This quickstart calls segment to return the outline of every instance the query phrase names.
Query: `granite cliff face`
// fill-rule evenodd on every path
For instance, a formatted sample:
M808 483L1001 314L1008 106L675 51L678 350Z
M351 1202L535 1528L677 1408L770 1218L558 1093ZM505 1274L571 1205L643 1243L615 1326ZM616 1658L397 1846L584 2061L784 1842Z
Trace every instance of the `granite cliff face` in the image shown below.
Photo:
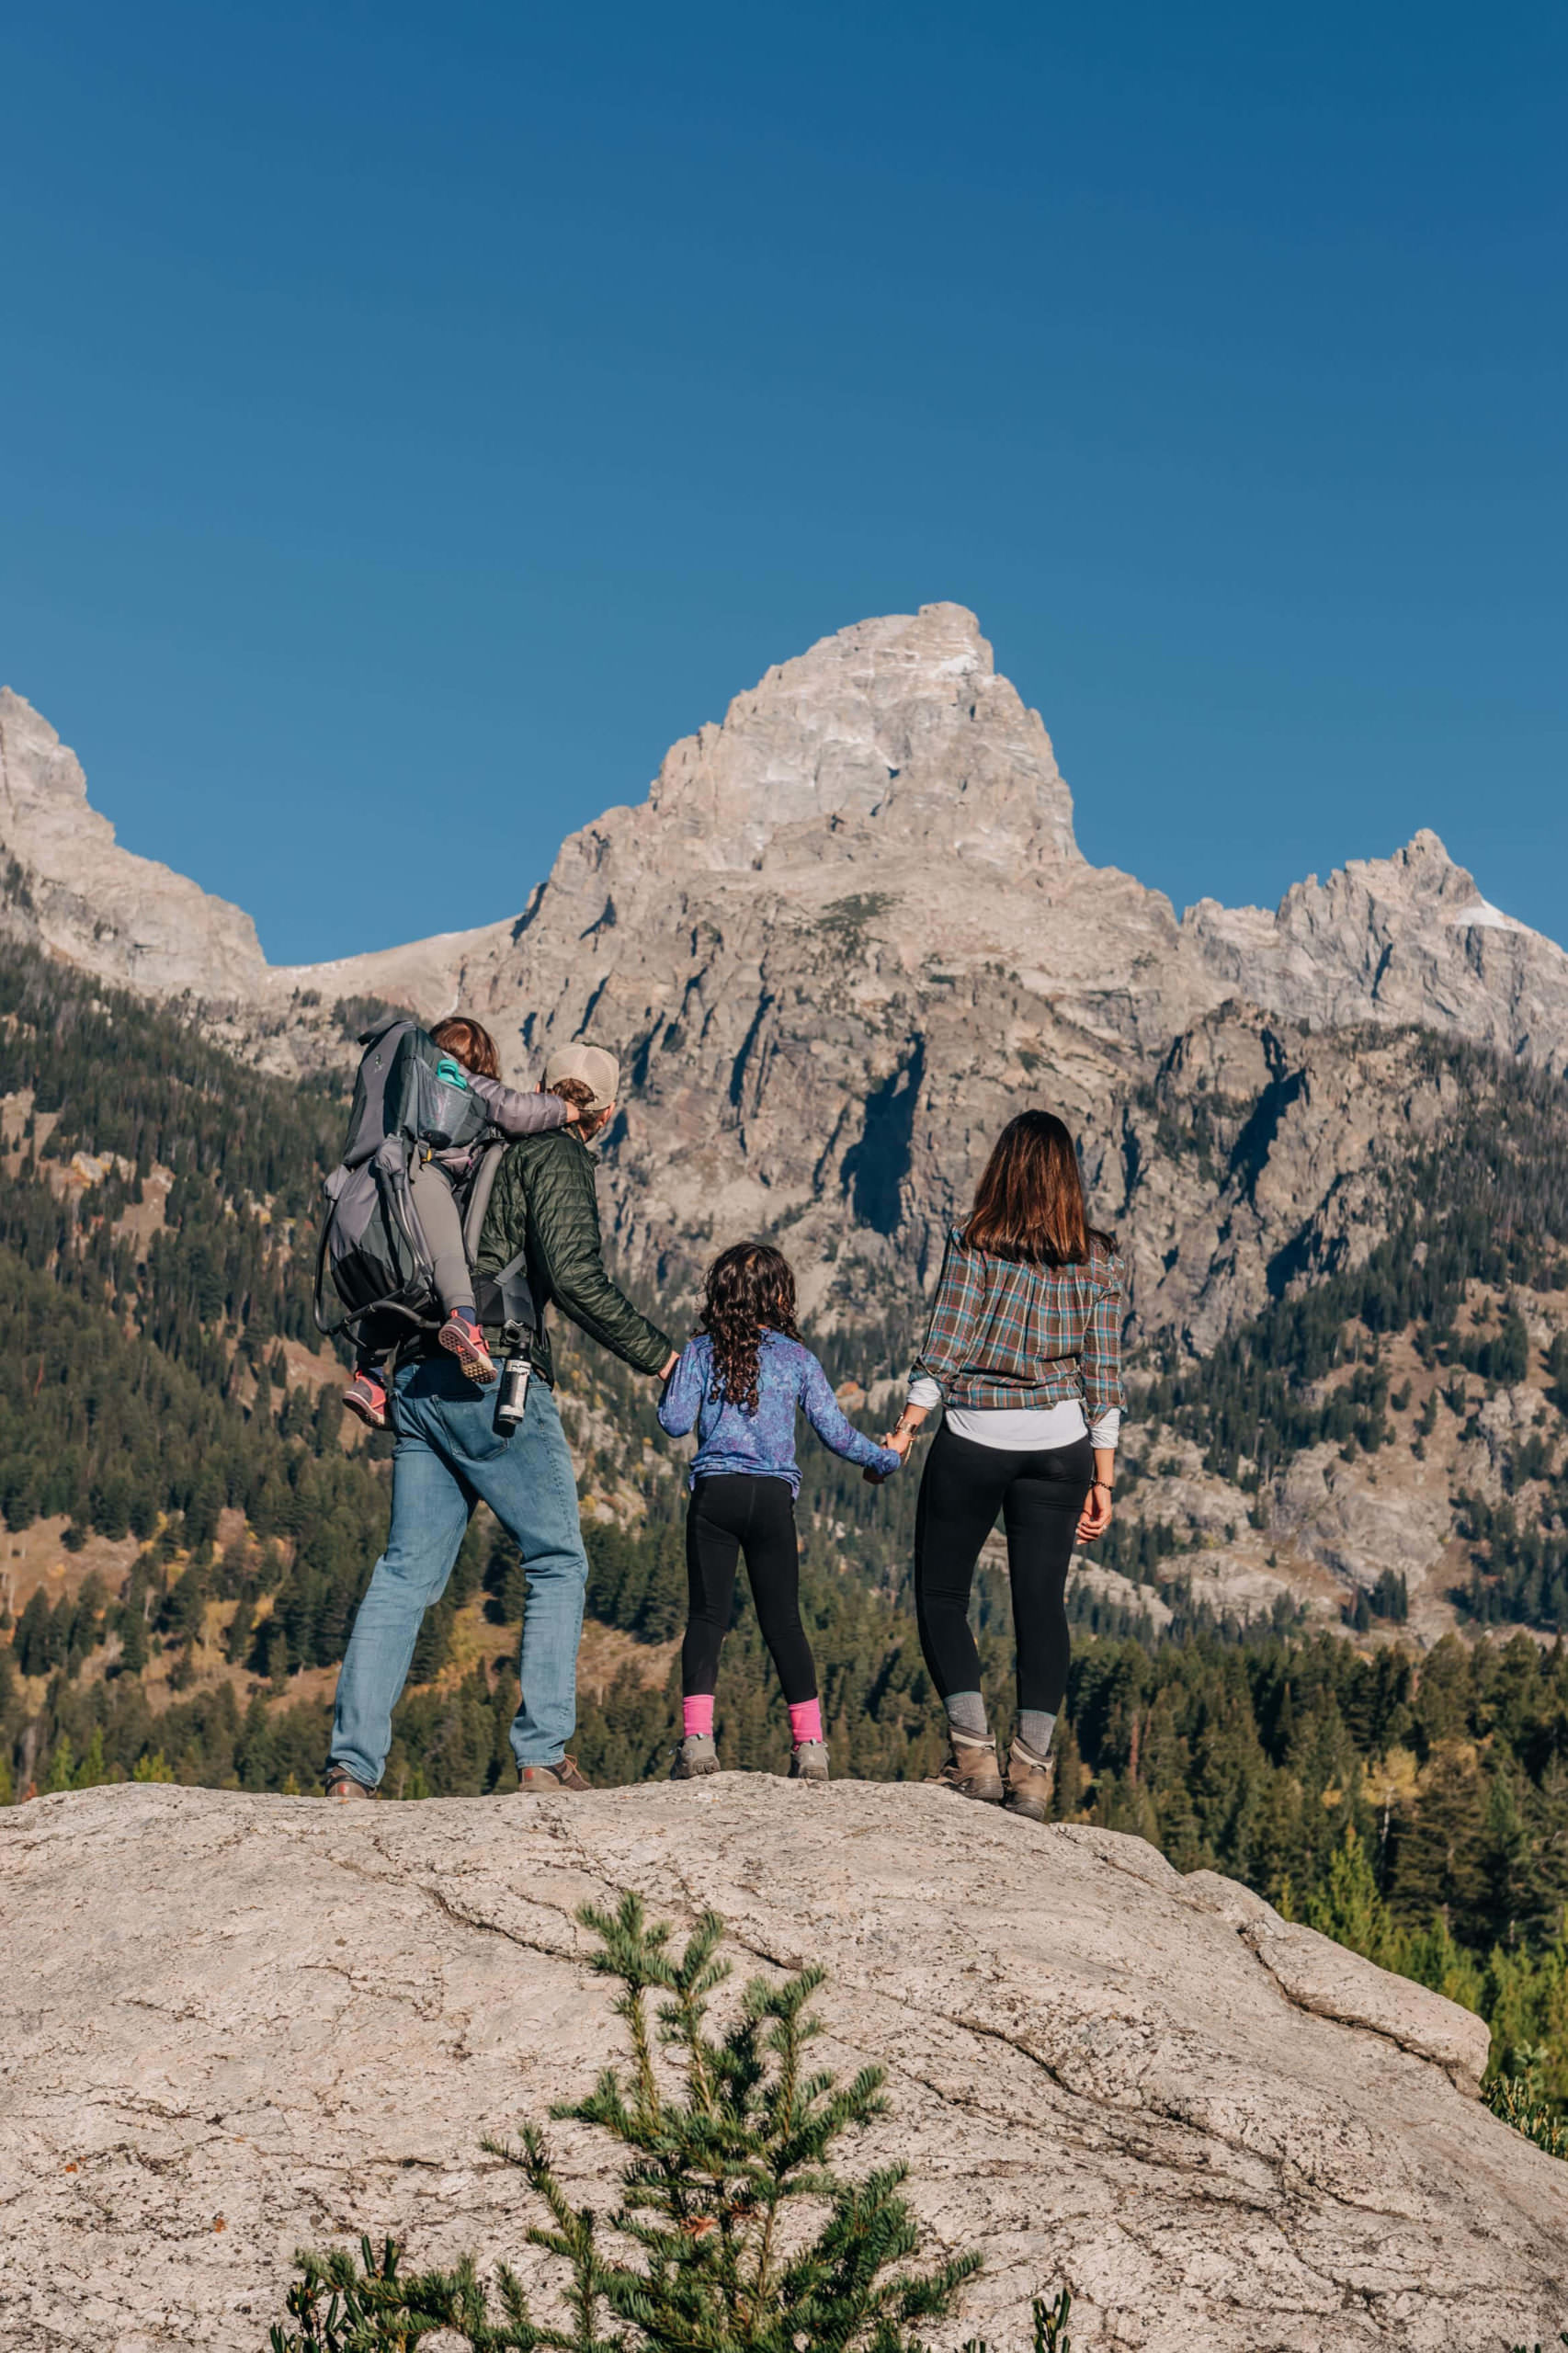
M81 764L43 718L7 688L0 688L0 854L6 867L0 924L105 979L154 997L256 1000L267 986L267 967L251 917L169 869L119 847L112 825L89 807Z
M85 804L79 768L15 696L0 703L7 775L0 833L17 868L10 916L73 961L155 993L202 996L213 1030L271 1068L305 1068L349 1051L329 1011L336 998L373 993L435 1015L461 1001L494 1028L517 1075L561 1040L589 1033L619 1047L631 1073L625 1116L609 1146L611 1212L620 1250L651 1279L675 1276L716 1236L781 1225L790 1233L817 1313L846 1313L928 1278L945 1228L1000 1124L1026 1101L1051 1101L1083 1136L1101 1217L1129 1225L1139 1324L1200 1348L1256 1303L1283 1258L1304 1268L1376 1234L1378 1161L1437 1112L1435 1090L1383 1033L1417 1024L1561 1070L1568 1057L1568 956L1491 907L1429 833L1395 856L1295 887L1274 914L1201 903L1179 925L1167 900L1076 849L1069 795L1040 720L999 676L972 614L943 604L849 628L770 671L724 718L673 746L643 802L610 811L569 838L516 922L311 968L266 970L244 916L121 850ZM1174 1106L1201 1092L1267 1112L1240 1164L1219 1178L1174 1163L1158 1141Z
M844 1782L823 1790L728 1773L713 1783L639 1787L573 1800L501 1799L353 1807L146 1785L44 1799L0 1816L0 1968L21 1996L0 2049L0 2347L260 2353L298 2245L356 2245L361 2230L404 2238L412 2263L514 2256L537 2279L516 2179L479 2146L585 2090L619 2044L574 1911L631 1887L677 1924L710 1904L730 1923L738 1977L825 1962L824 2063L886 2067L893 2110L854 2157L853 2171L902 2157L927 2245L979 2249L985 2266L938 2346L982 2335L1006 2353L1028 2342L1030 2293L1065 2280L1074 2291L1074 2345L1209 2353L1408 2353L1547 2341L1568 2316L1568 2174L1476 2101L1487 2030L1473 2016L1281 1918L1250 1892L1209 1871L1181 1878L1143 1841L1087 1827L1038 1828L919 1788ZM603 2148L580 2128L551 2134L574 2200L608 2203Z
M1276 911L1223 908L1208 899L1188 911L1182 927L1208 972L1237 996L1316 1028L1349 1026L1368 1020L1418 1025L1450 1031L1561 1072L1568 1062L1568 960L1561 949L1484 900L1471 874L1453 863L1436 834L1424 829L1389 860L1352 861L1321 885L1315 877L1290 889Z

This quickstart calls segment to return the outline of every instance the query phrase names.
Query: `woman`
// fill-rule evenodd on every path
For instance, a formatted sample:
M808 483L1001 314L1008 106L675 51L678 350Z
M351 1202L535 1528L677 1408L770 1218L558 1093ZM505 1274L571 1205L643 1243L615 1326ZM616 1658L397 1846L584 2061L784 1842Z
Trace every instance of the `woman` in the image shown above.
M918 1627L926 1665L946 1709L951 1755L937 1779L961 1794L1044 1821L1051 1795L1051 1740L1065 1687L1070 1653L1064 1587L1074 1543L1094 1540L1108 1527L1122 1396L1119 1372L1123 1269L1112 1238L1087 1226L1075 1146L1061 1120L1033 1109L1011 1120L994 1146L966 1224L950 1234L924 1347L912 1370L907 1404L887 1442L902 1454L937 1404L945 1417L927 1460L917 1502L915 1582ZM978 1554L1000 1511L1006 1534L1016 1639L1018 1716L1004 1785L988 1725L968 1606Z

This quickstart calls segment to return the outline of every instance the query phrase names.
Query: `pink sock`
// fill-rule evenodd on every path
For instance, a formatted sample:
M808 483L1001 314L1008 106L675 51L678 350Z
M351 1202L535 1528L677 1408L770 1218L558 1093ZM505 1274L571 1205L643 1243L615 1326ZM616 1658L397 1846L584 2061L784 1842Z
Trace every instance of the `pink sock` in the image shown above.
M814 1698L808 1701L791 1704L789 1708L792 1742L797 1746L805 1742L823 1743L824 1737L819 1699Z
M697 1694L683 1699L683 1727L685 1737L712 1736L713 1724L714 1696L710 1694Z

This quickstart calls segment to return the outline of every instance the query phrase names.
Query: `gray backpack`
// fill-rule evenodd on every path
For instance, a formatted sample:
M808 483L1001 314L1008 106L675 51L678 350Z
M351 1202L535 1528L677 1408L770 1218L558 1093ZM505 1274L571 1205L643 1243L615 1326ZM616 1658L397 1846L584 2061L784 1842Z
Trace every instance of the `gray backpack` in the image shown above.
M460 1069L409 1016L393 1016L360 1038L364 1051L357 1076L343 1160L324 1183L327 1204L318 1247L313 1303L316 1327L330 1336L348 1330L359 1346L375 1351L441 1324L431 1255L416 1213L409 1174L418 1148L456 1149L481 1142L490 1123ZM521 1254L475 1290L481 1319L534 1328L537 1319ZM460 1193L466 1256L472 1263L505 1143L489 1142ZM338 1312L327 1303L328 1277Z

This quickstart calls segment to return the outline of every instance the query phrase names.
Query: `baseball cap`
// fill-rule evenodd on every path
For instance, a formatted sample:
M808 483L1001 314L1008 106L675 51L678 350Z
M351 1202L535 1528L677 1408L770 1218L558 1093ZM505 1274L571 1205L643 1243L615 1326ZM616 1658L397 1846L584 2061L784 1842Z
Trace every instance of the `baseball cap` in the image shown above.
M547 1090L553 1089L558 1081L565 1079L582 1080L592 1091L592 1099L587 1108L590 1112L601 1111L619 1097L620 1072L617 1057L605 1049L582 1040L562 1047L550 1057L544 1068L543 1084Z

